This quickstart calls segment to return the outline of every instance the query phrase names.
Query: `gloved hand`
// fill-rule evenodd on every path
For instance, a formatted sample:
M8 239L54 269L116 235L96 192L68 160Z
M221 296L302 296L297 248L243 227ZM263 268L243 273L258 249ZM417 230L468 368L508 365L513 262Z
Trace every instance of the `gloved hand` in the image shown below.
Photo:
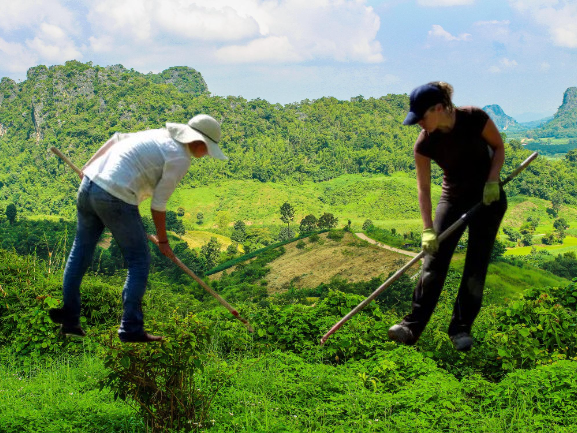
M433 228L428 228L423 231L422 236L422 247L425 252L430 254L434 254L438 250L439 244L437 234Z
M483 204L488 205L499 200L500 195L500 191L499 182L491 181L485 183L483 194Z

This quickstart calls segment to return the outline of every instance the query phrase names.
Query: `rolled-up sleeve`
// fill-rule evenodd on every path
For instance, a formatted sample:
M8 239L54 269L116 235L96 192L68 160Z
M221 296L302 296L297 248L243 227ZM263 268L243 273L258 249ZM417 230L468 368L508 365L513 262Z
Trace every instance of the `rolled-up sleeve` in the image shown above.
M179 158L179 159L168 161L164 165L162 177L157 184L154 190L151 203L151 208L157 211L165 212L167 203L167 202L179 183L185 175L189 168L191 163L190 159L184 158Z

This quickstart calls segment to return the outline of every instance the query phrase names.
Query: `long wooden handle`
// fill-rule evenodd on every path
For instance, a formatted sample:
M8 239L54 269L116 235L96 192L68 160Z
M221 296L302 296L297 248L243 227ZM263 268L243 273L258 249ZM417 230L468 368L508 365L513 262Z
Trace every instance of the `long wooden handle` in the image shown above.
M198 283L204 289L214 297L238 319L245 325L250 332L254 332L254 330L247 320L241 317L237 311L225 300L212 289L179 259L174 254L171 260ZM83 172L68 158L59 150L55 147L51 147L50 150L72 168L79 175ZM158 246L157 239L147 234L148 239Z
M400 269L380 286L368 297L359 304L331 328L321 339L320 344L323 345L333 333L337 331L346 322L360 311L380 294L385 289L398 279L414 264L424 256L425 252L421 251L418 255ZM449 236L458 228L465 223L484 205L481 201L463 215L443 232L437 237L440 243ZM509 182L525 169L539 154L535 151L522 163L504 180L500 183L502 187Z
M62 160L66 163L79 175L83 172L68 158L58 149L55 147L51 147L50 150Z
M245 325L250 332L254 332L254 330L248 321L239 315L238 311L232 307L232 306L201 279L190 269L177 257L174 254L170 259L187 274L192 277L195 281L216 299L226 308L239 320ZM158 242L157 239L150 235L147 235L148 239L152 242L158 246Z

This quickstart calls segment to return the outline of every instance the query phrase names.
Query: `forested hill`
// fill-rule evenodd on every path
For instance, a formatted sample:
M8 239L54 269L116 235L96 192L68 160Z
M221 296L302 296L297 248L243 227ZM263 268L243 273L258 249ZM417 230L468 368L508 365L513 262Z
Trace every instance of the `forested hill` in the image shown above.
M346 173L388 174L398 171L414 172L412 149L419 128L402 126L408 107L408 95L388 95L377 98L356 97L346 102L330 97L284 105L275 104L259 99L249 101L241 97L225 97L211 96L200 73L188 67L171 68L159 74L143 74L118 66L102 67L71 61L64 65L51 67L39 66L29 70L27 79L20 84L5 78L0 81L0 139L2 166L0 173L0 211L13 202L23 214L72 215L78 180L68 167L51 154L48 147L57 146L80 166L113 132L162 127L166 121L184 122L197 113L208 113L222 122L223 134L222 147L231 159L225 163L207 158L194 162L184 181L184 186L194 187L226 179L251 179L262 182L284 182L325 181ZM575 155L557 162L538 161L522 179L511 188L516 192L548 199L562 191L566 202L577 202L577 182L575 171ZM509 171L529 154L517 143L508 149L505 170ZM440 173L437 169L433 174L438 183Z
M512 117L507 115L499 105L489 105L482 108L491 118L500 131L511 132L524 130L527 129L520 124Z
M14 201L24 213L60 214L63 208L72 208L76 181L68 168L62 165L47 149L56 145L80 165L115 131L131 131L161 127L168 121L185 122L195 114L203 112L212 115L223 124L223 148L230 157L228 164L207 159L194 164L184 182L191 186L205 184L220 178L255 179L261 181L281 181L326 180L344 173L390 173L397 170L410 170L413 166L411 151L418 130L400 125L408 107L407 95L391 95L376 99L353 98L350 102L327 98L282 106L258 99L249 101L241 97L211 97L200 74L190 68L172 68L158 75L145 75L119 66L101 67L75 62L49 68L39 66L29 70L27 79L19 84L5 78L1 82L0 114L2 171L0 175L0 207Z
M535 136L540 137L573 138L577 138L577 87L570 87L565 91L562 105L561 105L551 121L547 122L543 127L537 130Z

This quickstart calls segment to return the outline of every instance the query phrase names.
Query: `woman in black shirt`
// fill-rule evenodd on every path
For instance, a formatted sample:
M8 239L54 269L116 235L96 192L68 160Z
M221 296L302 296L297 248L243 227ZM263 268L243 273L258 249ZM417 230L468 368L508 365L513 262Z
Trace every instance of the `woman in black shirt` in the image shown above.
M481 200L486 205L468 222L469 236L465 266L448 333L457 350L469 350L472 344L471 327L481 307L483 289L493 244L507 206L506 196L499 184L500 171L504 161L504 147L501 135L493 122L483 110L473 107L454 107L451 100L453 89L448 83L434 82L415 88L410 96L410 111L403 123L407 125L418 124L422 129L414 147L414 152L417 174L419 204L423 222L422 246L426 253L421 276L413 295L412 312L403 319L401 323L390 328L388 334L391 339L409 345L415 344L423 331L436 305L445 280L453 253L466 226L462 226L442 242L438 242L437 236ZM444 173L441 197L435 213L435 220L432 219L431 186L431 161L438 163Z

